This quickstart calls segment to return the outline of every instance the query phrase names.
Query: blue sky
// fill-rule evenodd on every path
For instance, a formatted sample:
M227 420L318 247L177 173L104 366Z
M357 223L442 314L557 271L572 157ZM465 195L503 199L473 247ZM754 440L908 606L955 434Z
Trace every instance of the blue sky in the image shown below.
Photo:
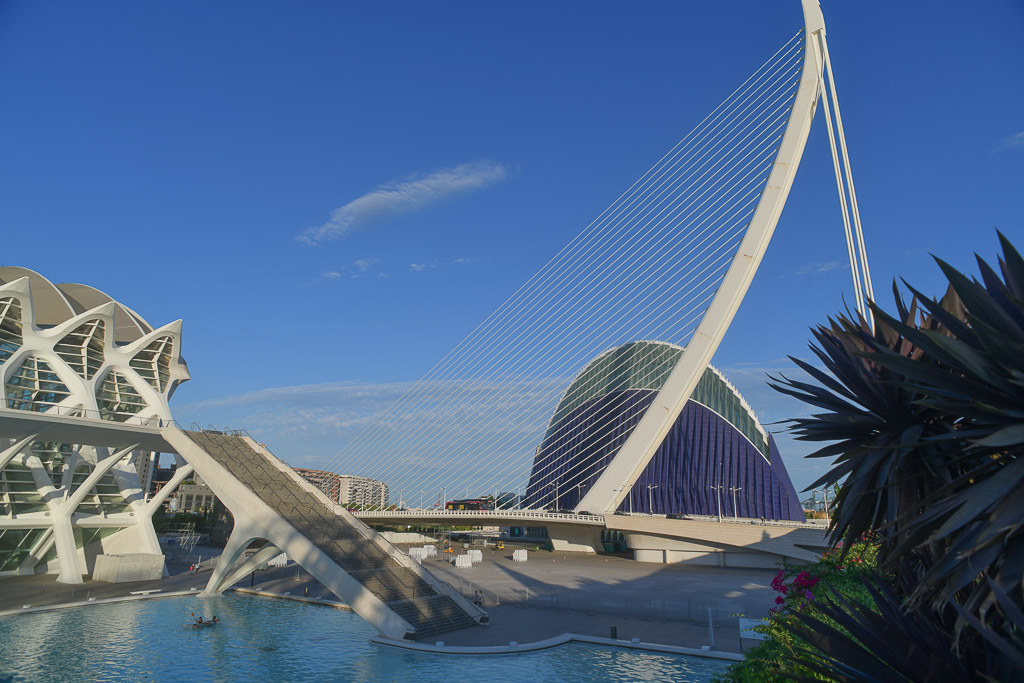
M331 457L367 419L422 375L695 125L802 25L798 1L780 3L269 3L7 2L0 5L0 198L0 221L6 230L1 262L35 269L53 280L90 283L138 311L155 325L184 318L184 352L193 375L171 402L178 420L248 428L294 465L315 465ZM823 3L877 293L901 275L927 292L940 292L941 280L928 252L971 270L973 252L994 256L997 226L1024 248L1021 207L1024 171L1024 6L1012 0L993 0L982 11L967 2ZM840 308L851 287L824 128L818 120L767 258L714 361L739 387L766 423L803 410L764 387L764 374L788 369L787 353L806 357L807 329ZM783 439L783 452L798 489L810 483L821 467L801 460L806 448Z

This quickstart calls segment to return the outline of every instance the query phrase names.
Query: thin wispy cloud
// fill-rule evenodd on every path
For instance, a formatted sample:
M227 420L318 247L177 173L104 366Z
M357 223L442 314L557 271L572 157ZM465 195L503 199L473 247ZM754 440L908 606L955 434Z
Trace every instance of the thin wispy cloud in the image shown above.
M422 272L426 270L441 268L450 265L464 265L478 262L479 258L469 257L461 257L447 261L443 261L436 259L420 263L410 263L409 270L413 272Z
M308 228L294 238L301 243L314 246L343 237L354 230L397 215L413 212L452 196L477 191L505 180L510 174L509 168L500 163L485 160L461 164L451 168L441 169L425 175L414 175L400 180L387 183L333 211L328 221L318 227Z
M386 273L380 272L370 272L376 265L382 262L382 259L376 258L362 258L341 266L334 270L322 272L318 278L323 281L337 280L343 277L353 278L358 278L370 275L376 275L380 277L386 277Z
M382 260L374 257L369 259L359 259L353 262L351 266L359 272L364 273Z
M801 267L796 271L796 275L820 274L845 267L847 263L840 261L831 261L827 262L823 262L808 264Z
M178 420L229 428L244 428L259 440L267 443L273 452L295 466L310 466L330 460L338 451L354 441L382 413L415 386L436 399L409 406L391 420L392 427L400 434L412 427L438 423L451 416L476 414L482 404L491 407L494 418L489 420L461 420L460 434L481 438L515 435L522 431L522 426L499 418L520 413L524 407L538 401L554 405L570 378L511 379L503 383L469 380L415 385L411 382L339 382L270 388L175 406ZM413 459L428 456L445 443L435 440L406 449L404 457ZM462 399L452 402L444 400L449 389L457 390ZM512 399L494 400L509 388L511 382L514 390ZM544 424L533 425L539 442ZM428 458L424 462L436 463L436 459Z
M1021 131L1004 139L1001 144L1001 147L1007 149L1014 149L1012 148L1024 149L1024 131Z

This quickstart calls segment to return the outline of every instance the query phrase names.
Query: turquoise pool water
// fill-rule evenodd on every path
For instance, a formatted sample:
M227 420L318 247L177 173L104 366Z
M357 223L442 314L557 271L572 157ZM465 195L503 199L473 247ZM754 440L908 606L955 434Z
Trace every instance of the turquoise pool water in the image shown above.
M526 683L581 681L703 681L726 666L719 661L576 644L571 644L533 653L465 656L416 653L368 643L375 630L351 612L298 602L229 594L213 598L187 597L154 599L91 606L0 618L0 681L401 681L405 683L455 683L461 681L519 681ZM212 629L190 629L191 613L209 618L217 615L223 622Z

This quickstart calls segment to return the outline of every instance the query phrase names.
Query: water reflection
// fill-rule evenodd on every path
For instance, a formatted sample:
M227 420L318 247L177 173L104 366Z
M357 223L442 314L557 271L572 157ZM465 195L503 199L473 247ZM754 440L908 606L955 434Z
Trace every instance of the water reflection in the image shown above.
M351 612L302 603L230 594L214 598L189 597L153 599L0 618L0 680L31 681L277 680L445 682L462 679L504 680L513 678L531 683L590 681L704 681L725 665L715 661L575 644L538 652L500 656L450 656L415 653L368 643L375 630ZM222 622L213 628L192 629L192 612L207 619L217 616Z

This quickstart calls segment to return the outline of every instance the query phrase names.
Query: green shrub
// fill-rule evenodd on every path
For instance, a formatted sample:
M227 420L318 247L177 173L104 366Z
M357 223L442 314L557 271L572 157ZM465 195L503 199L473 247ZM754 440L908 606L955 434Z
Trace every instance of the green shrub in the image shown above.
M826 552L818 562L779 570L771 585L778 594L775 605L771 610L764 625L756 628L767 637L760 645L747 651L745 661L736 663L713 679L719 683L741 683L745 682L768 683L791 681L794 674L818 680L831 680L813 672L799 664L800 650L809 644L792 634L794 626L798 624L797 613L811 615L831 621L819 608L821 596L826 592L859 602L870 602L870 596L863 583L870 579L875 568L878 549L875 543L859 542L845 554L838 548Z

